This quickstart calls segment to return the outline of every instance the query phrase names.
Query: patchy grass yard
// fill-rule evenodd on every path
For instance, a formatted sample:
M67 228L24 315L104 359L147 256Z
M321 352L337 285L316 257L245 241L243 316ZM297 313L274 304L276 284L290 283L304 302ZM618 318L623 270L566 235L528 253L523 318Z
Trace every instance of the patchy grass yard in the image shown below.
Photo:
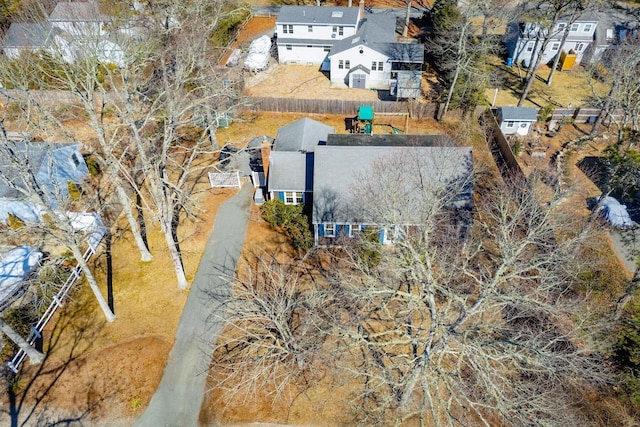
M583 68L577 65L573 71L558 71L554 74L552 86L547 86L546 81L550 71L549 66L541 66L538 71L537 77L523 106L543 107L550 104L560 107L567 107L570 103L574 106L585 106L592 95L592 87L588 84L586 74ZM500 58L492 57L491 64L497 72L497 79L500 85L494 106L516 106L524 86L524 78L527 70L514 65L508 68ZM495 89L486 89L486 98L489 104L493 103ZM606 94L608 88L598 82L594 87L599 94Z

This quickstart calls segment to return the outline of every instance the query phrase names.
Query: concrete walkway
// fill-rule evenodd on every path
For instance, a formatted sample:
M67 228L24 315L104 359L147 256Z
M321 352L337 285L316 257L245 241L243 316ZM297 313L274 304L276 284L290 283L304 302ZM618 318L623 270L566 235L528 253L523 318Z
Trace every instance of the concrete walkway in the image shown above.
M246 183L237 195L225 202L220 208L215 219L213 232L210 236L184 308L176 334L176 339L159 386L142 416L135 422L134 426L145 427L158 427L163 426L188 427L197 426L200 409L204 398L206 378L212 354L212 343L217 339L222 325L208 317L221 305L210 297L211 293L226 295L230 289L229 277L233 277L246 233L253 189L250 183Z

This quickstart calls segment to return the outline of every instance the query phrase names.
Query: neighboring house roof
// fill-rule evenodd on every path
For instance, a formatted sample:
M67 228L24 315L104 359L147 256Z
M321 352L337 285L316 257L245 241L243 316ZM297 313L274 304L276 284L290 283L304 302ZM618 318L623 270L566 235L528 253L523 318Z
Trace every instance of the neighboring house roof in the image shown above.
M386 56L391 60L395 62L409 62L422 63L424 60L424 45L415 43L396 43L396 16L389 14L382 13L378 14L367 14L363 20L357 34L336 42L333 46L329 54L330 56L364 45Z
M366 14L360 25L358 32L354 35L338 41L334 44L328 56L331 56L361 45L365 45L377 51L383 48L377 45L396 42L395 27L396 29L396 20L395 16L384 13L380 14Z
M529 121L533 122L537 121L537 109L533 107L498 107L499 113L503 121Z
M431 147L454 146L455 144L448 135L432 135L410 134L405 135L391 134L332 134L328 136L326 145L331 146L385 146L392 147L396 146L413 147Z
M272 151L269 158L269 170L268 183L269 191L291 191L308 192L312 191L311 179L313 175L313 169L311 153L305 153L289 151Z
M631 31L632 32L637 30L639 26L638 21L636 18L625 11L614 9L610 9L605 12L601 12L599 15L599 21L596 28L595 39L597 46L608 46L616 43Z
M389 57L390 60L394 62L405 62L420 63L424 62L424 45L415 43L385 43L376 45L375 49Z
M385 177L385 181L395 180L397 185L396 194L404 203L399 224L421 223L423 213L419 206L419 194L427 185L434 189L454 185L463 185L462 191L465 195L464 199L454 201L454 205L461 207L468 206L472 203L472 152L470 147L434 146L336 146L327 145L317 147L314 156L313 214L312 222L316 224L325 222L346 223L382 223L384 219L376 217L376 206L363 207L358 189L366 188L374 191L381 176L388 172L393 175ZM391 195L375 194L374 197L387 197ZM394 164L391 170L381 166Z
M78 144L21 142L16 142L7 147L11 149L18 159L24 159L23 164L29 164L31 172L35 174L35 178L49 199L52 207L56 207L58 199L67 197L68 192L67 182L80 183L88 173L88 169L80 153ZM11 180L14 185L27 190L27 185L22 179L22 175L15 162L8 158L5 152L0 157L0 198L9 199L13 198L18 199L24 198L22 192L7 184L7 180ZM6 149L2 148L0 152Z
M51 25L48 23L12 23L9 28L4 38L3 47L8 48L28 48L35 49L44 47L46 45L51 29Z
M322 24L335 25L356 25L359 18L359 8L355 7L319 6L294 6L286 5L281 7L277 20L278 24L313 24L318 25Z
M320 122L308 118L304 118L280 128L277 133L274 145L274 151L294 151L313 152L320 141L326 141L328 135L334 133L335 129Z
M100 12L98 3L93 1L89 1L87 2L58 2L48 19L51 22L65 22L69 21L84 22L99 22L106 21L108 18Z

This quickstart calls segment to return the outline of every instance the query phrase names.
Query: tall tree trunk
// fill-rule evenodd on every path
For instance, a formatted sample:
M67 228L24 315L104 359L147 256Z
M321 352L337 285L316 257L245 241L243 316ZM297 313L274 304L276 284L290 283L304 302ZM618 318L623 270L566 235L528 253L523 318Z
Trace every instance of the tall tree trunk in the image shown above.
M530 64L531 68L531 72L517 105L519 107L521 107L526 99L534 81L535 81L537 74L537 70L541 62L545 45L543 44L542 50L537 54L535 64Z
M148 248L143 238L137 221L134 215L130 204L131 202L123 187L119 183L116 187L116 192L130 227L133 236L140 253L141 259L143 262L147 262L151 261L153 257Z
M105 316L107 322L112 322L115 320L115 316L109 307L102 294L95 278L92 272L84 259L79 247L76 245L71 245L72 252L83 272L97 301Z
M4 319L0 318L0 330L13 342L22 350L28 355L31 365L37 364L41 364L44 359L44 354L40 352L33 347L18 333L5 322Z
M547 81L547 85L551 87L553 77L558 65L562 51L569 34L569 30L571 25L567 25L564 31L558 50L558 52L555 58L548 77Z
M441 119L445 116L448 110L457 81L459 76L460 70L459 64L458 66L457 64L453 79L448 92L447 97L443 111L440 118Z
M590 132L589 137L593 138L597 132L607 114L612 102L613 96L616 92L618 88L620 82L616 78L613 82L608 95L603 106L602 107L594 123Z
M408 29L410 22L410 13L412 4L412 0L407 0L407 5L405 21L403 31L403 37L407 37L408 33Z
M177 243L174 238L174 233L172 229L171 221L168 221L163 218L161 221L161 226L174 267L178 283L177 285L178 289L186 289L188 285L180 252Z

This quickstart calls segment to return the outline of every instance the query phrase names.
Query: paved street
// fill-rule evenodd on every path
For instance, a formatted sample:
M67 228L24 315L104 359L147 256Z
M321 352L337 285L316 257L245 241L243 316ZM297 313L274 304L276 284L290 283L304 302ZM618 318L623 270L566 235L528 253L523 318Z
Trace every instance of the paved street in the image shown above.
M253 189L250 183L245 183L239 193L221 206L216 217L213 231L210 236L179 323L174 346L170 353L161 382L148 407L134 425L140 427L184 427L197 426L200 409L204 398L206 378L212 354L212 344L217 338L221 329L220 323L211 321L209 315L220 307L218 303L208 296L213 292L224 294L230 291L229 277L233 277L246 233Z

